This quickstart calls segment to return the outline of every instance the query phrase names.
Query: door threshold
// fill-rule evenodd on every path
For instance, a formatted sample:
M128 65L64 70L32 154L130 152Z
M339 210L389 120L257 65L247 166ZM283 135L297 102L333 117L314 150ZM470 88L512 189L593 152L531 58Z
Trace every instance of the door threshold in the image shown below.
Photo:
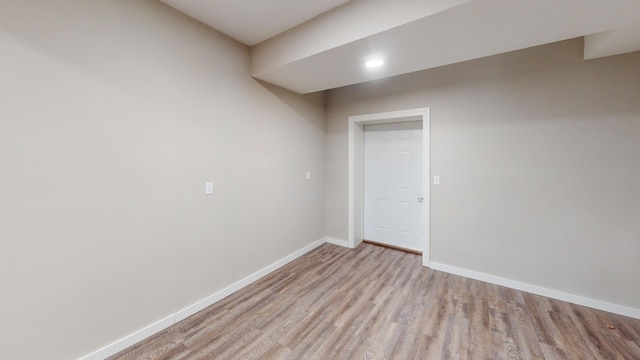
M384 243L367 240L363 240L363 243L365 243L374 245L388 248L405 252L418 255L422 255L422 251L403 247Z

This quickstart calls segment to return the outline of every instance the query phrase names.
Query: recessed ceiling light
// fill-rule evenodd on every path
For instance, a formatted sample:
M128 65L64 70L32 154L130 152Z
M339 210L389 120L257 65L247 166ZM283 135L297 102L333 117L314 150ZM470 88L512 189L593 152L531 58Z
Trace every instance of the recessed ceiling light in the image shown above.
M380 59L373 59L365 62L365 66L368 68L377 68L383 65L384 63L384 61Z

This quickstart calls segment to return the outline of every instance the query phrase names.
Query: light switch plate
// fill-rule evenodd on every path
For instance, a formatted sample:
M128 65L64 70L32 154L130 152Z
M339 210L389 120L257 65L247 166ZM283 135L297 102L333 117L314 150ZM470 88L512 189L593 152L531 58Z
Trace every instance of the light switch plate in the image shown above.
M210 195L213 194L213 190L214 186L213 182L206 182L205 185L205 193L206 195Z
M440 176L434 176L433 179L433 184L436 185L440 185Z
M311 180L311 173L312 172L308 171L306 173L306 180Z

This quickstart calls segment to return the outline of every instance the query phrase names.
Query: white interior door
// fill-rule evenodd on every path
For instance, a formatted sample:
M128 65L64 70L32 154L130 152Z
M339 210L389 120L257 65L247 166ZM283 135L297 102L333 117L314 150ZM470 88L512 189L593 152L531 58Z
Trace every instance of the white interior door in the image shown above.
M415 250L422 250L422 223L421 219L423 208L422 195L422 138L422 121L417 121L372 125L365 125L364 130L364 239Z

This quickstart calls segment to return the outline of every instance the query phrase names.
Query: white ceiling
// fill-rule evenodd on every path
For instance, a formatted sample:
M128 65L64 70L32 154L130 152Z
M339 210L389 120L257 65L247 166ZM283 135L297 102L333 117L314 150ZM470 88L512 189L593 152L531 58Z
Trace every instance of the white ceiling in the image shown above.
M585 37L585 60L640 50L640 0L351 0L161 0L166 3L226 34L252 47L252 76L299 93L309 93L426 69L582 36ZM386 62L383 68L373 71L364 70L363 61L371 55L382 56Z
M303 23L310 19L345 3L350 0L160 0L165 3L231 37L249 46L254 45Z

